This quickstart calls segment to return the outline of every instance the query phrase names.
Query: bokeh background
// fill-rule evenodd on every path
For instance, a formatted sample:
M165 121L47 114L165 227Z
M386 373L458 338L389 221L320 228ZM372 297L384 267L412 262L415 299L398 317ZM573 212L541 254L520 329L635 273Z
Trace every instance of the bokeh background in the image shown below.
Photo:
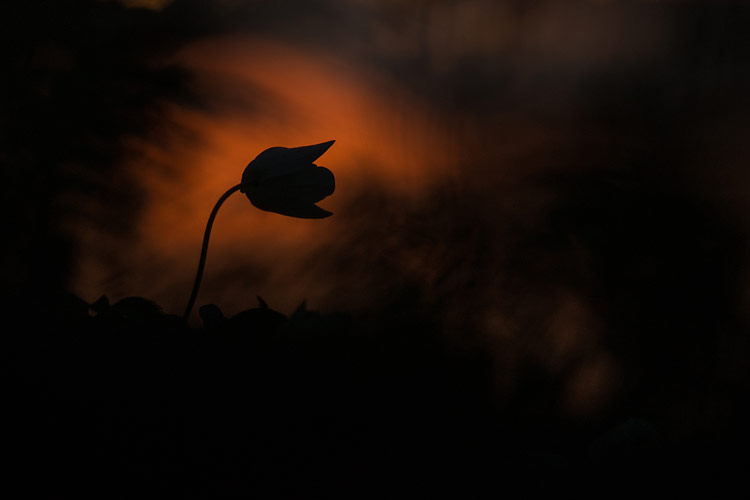
M162 1L29 0L2 4L3 108L0 112L4 240L2 267L6 302L34 310L68 289L88 302L141 295L180 315L192 286L204 225L215 200L238 181L246 164L264 148L338 141L318 162L336 173L337 191L320 205L336 214L321 221L298 220L258 211L238 194L225 203L215 225L198 305L215 302L229 316L254 305L256 294L287 315L302 301L325 313L343 311L376 324L383 311L432 318L436 334L462 345L481 345L492 353L498 404L513 404L520 386L531 408L589 422L613 412L647 414L672 436L735 432L744 409L738 395L746 391L750 295L747 245L750 232L750 37L750 4L728 1L494 1L490 0Z

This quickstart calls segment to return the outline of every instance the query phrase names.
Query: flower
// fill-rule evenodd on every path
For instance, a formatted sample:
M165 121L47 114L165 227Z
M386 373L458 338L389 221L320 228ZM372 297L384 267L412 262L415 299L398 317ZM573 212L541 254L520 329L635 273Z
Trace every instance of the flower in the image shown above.
M238 191L245 193L252 204L259 209L293 217L311 219L321 219L331 216L332 212L326 211L315 204L334 192L335 182L333 173L325 167L318 167L313 162L326 152L335 141L331 140L323 143L295 148L273 147L265 150L247 165L242 176L241 183L230 188L221 196L212 209L205 229L200 258L192 291L183 318L188 319L197 297L205 265L212 226L220 207L231 195Z
M319 167L313 163L330 148L335 141L331 140L323 143L295 148L273 147L262 152L248 164L243 173L240 191L246 194L251 203L259 209L297 218L318 219L329 217L332 213L315 204L334 192L335 182L333 173L325 167Z

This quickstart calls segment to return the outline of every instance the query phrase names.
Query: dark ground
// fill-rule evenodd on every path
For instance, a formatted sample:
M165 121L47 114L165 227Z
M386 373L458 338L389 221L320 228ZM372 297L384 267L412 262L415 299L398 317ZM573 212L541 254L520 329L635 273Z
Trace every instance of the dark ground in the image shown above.
M155 304L141 298L127 298L110 306L105 298L92 305L66 294L51 304L39 305L37 318L6 326L5 342L13 356L10 391L5 396L11 474L30 493L54 497L93 494L104 497L176 496L207 498L222 496L361 496L404 494L500 495L518 487L527 494L569 491L581 496L659 488L675 491L709 485L711 489L742 482L746 470L741 455L747 444L745 392L710 376L711 369L683 365L687 358L677 353L667 367L651 369L641 387L629 397L642 405L622 404L594 424L539 410L557 396L556 380L529 372L507 406L499 407L494 396L490 355L482 348L459 349L442 341L430 317L404 306L381 312L376 323L361 322L345 315L321 315L302 307L288 318L262 305L226 319L215 305L202 307L203 328L189 328L179 317L163 314ZM712 415L718 427L674 438L660 426L674 401L704 401L709 412L724 404L732 405L730 420Z

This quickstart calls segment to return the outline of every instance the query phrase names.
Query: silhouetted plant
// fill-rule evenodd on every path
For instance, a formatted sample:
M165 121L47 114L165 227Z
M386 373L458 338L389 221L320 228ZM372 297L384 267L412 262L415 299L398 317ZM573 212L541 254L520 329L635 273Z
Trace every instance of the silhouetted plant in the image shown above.
M211 229L218 210L227 198L237 191L244 193L256 208L292 217L312 219L328 218L332 213L319 207L315 204L333 193L335 188L334 174L326 168L317 166L313 162L328 150L335 141L331 140L323 143L295 148L273 147L265 150L247 165L243 173L240 183L227 190L216 203L209 217L204 235L200 259L194 284L183 318L188 319L196 300L205 264Z

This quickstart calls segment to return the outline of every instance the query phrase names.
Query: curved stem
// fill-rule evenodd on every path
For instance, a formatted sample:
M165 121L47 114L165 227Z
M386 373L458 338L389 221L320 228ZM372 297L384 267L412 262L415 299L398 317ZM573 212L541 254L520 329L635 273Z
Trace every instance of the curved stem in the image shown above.
M204 235L200 259L194 284L183 318L186 322L189 317L196 299L201 281L206 259L210 235L213 223L219 209L226 199L241 188L243 184L238 184L226 191L219 199L214 206L207 223Z

